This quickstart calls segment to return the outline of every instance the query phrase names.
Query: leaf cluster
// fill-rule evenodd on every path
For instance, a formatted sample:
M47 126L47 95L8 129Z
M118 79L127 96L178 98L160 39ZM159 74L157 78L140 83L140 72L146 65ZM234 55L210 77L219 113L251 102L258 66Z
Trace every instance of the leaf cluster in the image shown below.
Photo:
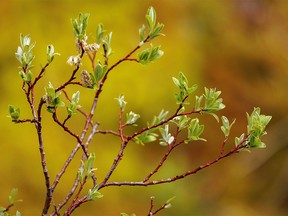
M86 70L82 71L81 75L82 81L82 85L85 87L95 89L99 89L99 86L101 81L107 72L108 70L108 66L106 65L102 65L100 61L99 61L94 70L94 73L95 74L86 72ZM85 77L86 75L86 79ZM87 74L84 74L85 73Z
M205 125L200 125L199 123L199 119L197 118L195 118L191 120L188 128L188 139L189 140L185 142L188 143L188 141L193 141L198 140L206 141L205 139L201 138L200 137L200 136L203 132L205 127L203 126Z
M154 132L156 131L158 127L155 127L155 125L158 125L166 119L168 115L168 111L161 110L159 114L156 117L155 115L153 119L151 122L147 122L147 125L149 129L144 131L135 137L134 137L133 141L138 144L144 145L146 143L153 142L157 140L158 134ZM170 128L167 128L167 134L169 129ZM162 144L164 145L165 144L161 143ZM172 139L171 137L170 139ZM168 139L169 141L169 138Z
M217 91L215 88L211 88L209 89L205 87L204 89L205 93L199 97L197 95L196 98L195 109L197 110L201 110L201 113L206 113L212 115L219 123L219 119L218 116L213 112L219 111L225 108L225 105L221 102L223 102L223 99L219 97L221 93L221 91ZM204 99L204 105L202 105L203 97Z
M169 125L165 125L165 128L159 128L160 133L162 137L160 140L160 143L159 144L163 146L171 145L175 138L173 138L175 137L170 134L172 133L169 133Z
M16 203L21 202L23 201L18 199L16 199L16 195L18 194L18 190L17 188L13 188L10 193L8 199L8 203L9 203L8 207L1 207L0 205L0 216L10 216L11 214L9 213L9 209L15 205ZM16 211L15 216L21 216L21 213L18 211Z
M96 169L94 168L93 167L95 160L95 154L93 153L91 153L86 161L80 161L82 162L82 166L79 168L78 173L78 177L81 184L82 185L83 185L87 182L86 181L92 178L93 174ZM98 191L98 187L96 186L92 187L94 188L88 190L87 196L87 200L95 200L100 198L104 196Z
M71 20L73 27L74 36L81 41L81 40L85 40L86 34L86 30L88 23L88 19L90 15L91 14L85 13L80 13L77 19L73 19Z
M77 113L77 109L82 107L80 106L82 105L77 104L79 103L80 95L80 91L78 91L72 95L72 99L71 100L70 105L71 106L67 107L68 116L71 116Z
M262 142L261 137L267 134L266 130L265 132L266 127L273 117L261 114L261 110L258 106L257 108L256 106L250 116L247 112L247 118L248 122L247 129L247 134L243 133L238 137L235 137L235 146L239 146L239 145L243 147L242 150L248 150L252 148L266 148L266 143Z
M255 107L253 111L250 116L247 112L248 127L247 125L247 132L249 135L248 140L249 144L249 148L264 148L267 146L261 141L261 137L267 134L265 130L266 127L272 118L272 116L267 116L260 113L261 111L259 107L256 108Z
M151 45L151 47L146 49L139 53L138 54L138 62L144 65L150 63L163 56L164 54L165 53L161 50L160 49L161 46L155 46Z
M189 86L188 80L184 74L183 72L180 72L178 76L178 78L172 77L172 79L174 83L179 89L179 93L176 93L175 95L176 99L176 103L179 104L189 104L189 102L185 101L187 97L195 91L198 87L198 86L199 85L195 84L190 87Z
M134 124L136 123L135 122L140 118L140 115L135 113L132 111L130 111L130 112L126 114L126 119L127 119L125 124L128 125L133 125L138 126Z
M232 122L231 124L226 116L222 116L221 119L222 120L222 124L221 129L225 136L226 137L228 137L230 133L230 131L232 127L236 120L235 118Z
M150 41L156 37L160 36L161 34L163 37L163 34L159 32L164 28L164 24L157 22L157 15L155 10L153 7L149 7L149 8L147 11L146 17L146 21L148 28L148 37L146 37L146 26L143 24L139 30L140 41L143 42L146 40L147 42Z
M83 184L85 180L86 181L91 178L93 173L96 169L92 167L95 161L95 153L90 153L88 159L84 161L82 159L82 165L79 169L78 173L78 177L80 181L81 184Z
M20 70L19 74L24 81L28 83L32 80L32 75L31 68L33 67L32 63L35 57L32 51L35 45L35 42L31 43L31 38L29 35L23 36L21 33L20 36L20 47L19 45L15 54L16 58L20 63L21 67L20 65L21 70Z
M61 107L65 106L64 102L61 101L60 97L59 97L61 93L60 92L56 92L55 89L50 82L49 82L47 87L45 88L46 94L45 98L47 106L47 111L53 113L55 112L55 108L57 107Z

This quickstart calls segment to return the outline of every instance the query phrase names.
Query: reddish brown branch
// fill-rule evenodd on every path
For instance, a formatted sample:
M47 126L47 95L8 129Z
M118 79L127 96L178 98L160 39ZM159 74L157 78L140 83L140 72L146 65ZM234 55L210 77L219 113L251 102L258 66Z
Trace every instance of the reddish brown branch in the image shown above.
M51 187L54 191L59 182L61 178L65 172L70 163L79 149L80 148L80 144L78 143L76 147L76 148L73 149L73 150L66 161L65 162L62 168L58 174L57 175ZM69 191L68 197L67 195L68 199L67 201L69 200L70 196L72 196L73 192L74 192L73 188L75 188L75 190L78 184L78 178L77 176L73 186L71 190L71 194ZM66 200L62 201L65 202L65 201ZM71 195L69 195L70 193Z
M35 79L33 83L31 85L31 89L34 88L34 87L38 81L42 78L46 69L49 65L49 63L47 62L44 67L43 67L38 75Z
M139 62L137 61L139 60L130 58L130 56L136 52L141 46L137 45L134 49L123 58L119 60L108 69L102 80L99 85L99 88L96 93L96 98L99 98L100 94L101 94L103 86L108 77L108 74L116 67L120 64L125 61L134 61ZM108 63L105 52L106 54L105 46L103 46L104 52L105 61L105 65L108 65ZM142 42L146 43L148 40L149 36Z
M245 147L244 143L247 141L247 137L249 136L246 136L239 145L238 145L232 149L228 152L219 156L215 159L211 161L192 170L190 170L179 175L177 175L171 178L157 180L153 181L145 182L144 180L137 182L130 182L126 181L120 182L106 182L105 184L101 185L101 187L114 186L125 186L123 185L130 186L147 186L161 184L173 182L195 173L208 167L233 154L238 153L241 149L245 148Z
M69 79L63 84L54 90L56 91L54 92L57 92L65 88L67 85L72 84L77 84L78 86L79 82L71 82L77 78L75 76L80 67L80 65L77 65L75 69L73 71ZM81 47L81 51L80 58L81 60L85 52L82 46Z
M68 132L69 134L75 138L76 138L76 139L79 143L83 143L82 142L78 135L77 135L73 132L66 126L65 126L64 122L68 121L67 120L67 117L62 124L61 122L60 122L57 117L56 110L55 108L55 112L53 114L53 120L60 126L64 129L64 131Z
M179 141L181 142L176 143L176 137L177 137L179 133L178 129L175 133L174 138L175 136L175 138L172 144L171 145L167 145L168 148L166 153L165 154L162 158L161 160L153 171L151 172L150 173L143 181L143 182L147 182L153 175L159 171L159 170L163 165L168 158L168 157L174 148L175 148L181 144L184 143L184 140Z
M148 216L153 216L153 211L152 213L154 206L154 198L153 195L150 199L150 206Z
M86 156L88 159L88 155L86 147L82 144L82 141L78 135L77 135L73 132L66 126L65 125L64 123L67 121L67 117L63 123L61 123L58 119L56 113L56 108L55 111L53 114L53 120L60 126L65 130L63 131L65 131L75 138L76 138L77 141L80 145L83 151L83 152Z
M87 180L87 176L85 176L84 181L81 183L77 193L76 194L71 204L68 209L65 213L64 216L69 216L72 212L74 208L75 210L75 206L79 205L78 204L78 199L80 195L80 194L82 191Z
M97 130L96 133L105 134L111 134L119 137L120 135L120 134L112 130Z
M162 205L156 210L153 212L154 204L154 197L151 197L150 206L150 208L148 216L153 216L162 210L166 208L167 208L168 205L170 205L170 203L166 202Z
M13 204L10 204L1 212L4 213L6 212L7 214L10 209L11 208L15 205L12 203Z
M42 124L41 120L42 118L41 113L42 107L45 102L46 101L42 98L41 98L36 112L34 101L34 86L30 84L32 83L27 83L28 89L27 91L25 87L25 82L23 82L22 88L25 93L26 97L32 113L33 119L30 121L34 123L37 133L41 162L43 172L45 180L46 192L46 196L44 206L42 211L42 215L46 215L49 209L51 204L53 191L50 187L50 177L47 166L46 161L46 155L44 146L44 142L42 134ZM36 82L41 78L41 74L43 74L45 69L48 65L42 69L39 76L35 79L34 83L38 83Z
M78 113L79 111L87 120L88 114L84 113L86 112L82 110L83 109L77 108ZM64 94L67 100L71 103L71 99L69 97L67 93L63 88L62 91ZM90 119L90 124L93 128L94 124L92 120L91 121Z

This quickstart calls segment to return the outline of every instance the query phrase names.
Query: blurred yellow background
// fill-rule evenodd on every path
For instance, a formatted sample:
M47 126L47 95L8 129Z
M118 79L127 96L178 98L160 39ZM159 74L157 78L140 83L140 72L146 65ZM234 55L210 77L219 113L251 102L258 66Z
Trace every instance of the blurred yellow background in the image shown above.
M173 112L176 106L173 94L176 90L170 78L182 71L186 74L191 84L198 83L197 95L201 94L204 86L220 89L227 109L220 113L237 120L232 133L228 147L233 147L233 136L238 136L246 130L246 112L251 112L255 106L261 107L263 113L274 116L268 130L268 135L264 139L267 144L267 148L233 156L192 176L171 184L148 187L110 187L100 190L104 197L96 201L85 204L75 212L75 215L118 215L122 212L147 215L151 196L155 196L156 207L175 195L172 208L163 211L158 215L244 216L262 216L287 215L288 211L288 161L287 154L288 102L287 98L288 84L288 2L284 0L206 0L202 1L192 0L140 0L82 0L6 0L1 3L0 12L0 70L1 74L0 97L0 174L0 205L6 205L11 188L16 187L23 202L14 207L24 215L40 215L44 201L45 187L41 167L36 133L33 124L13 124L7 116L9 103L21 108L21 118L31 117L21 86L21 80L18 74L18 64L14 55L19 44L19 33L30 34L32 41L36 41L34 67L33 71L36 75L45 62L47 45L52 43L61 56L56 56L54 61L39 84L37 99L44 95L44 88L50 80L54 86L58 86L69 78L72 68L66 64L68 56L76 54L75 45L71 23L71 18L76 18L80 12L90 13L88 30L89 42L93 41L97 24L102 22L107 30L113 32L112 45L113 53L110 62L115 62L133 49L139 42L138 29L145 21L145 14L150 5L155 7L159 21L165 24L164 32L166 36L155 39L152 44L161 45L165 55L154 63L147 66L142 66L132 62L125 62L111 73L106 84L97 109L96 118L101 124L99 129L117 129L118 113L119 108L114 98L123 93L128 102L127 111L131 110L142 115L138 126L143 126L163 109ZM205 133L208 143L194 143L180 148L173 153L166 166L156 177L167 178L196 167L216 157L218 153L223 139L219 124L211 117L204 117L203 121L207 124ZM165 153L165 149L156 143L151 143L141 146L131 143L128 147L123 160L111 180L141 180L143 175L147 175ZM44 111L43 120L43 134L45 141L48 168L52 181L75 145L75 140L71 138L56 125L49 114ZM96 152L96 174L102 179L111 165L119 147L119 140L109 136L97 135L91 145L91 151ZM55 203L61 201L71 187L80 158L80 153L56 191ZM89 110L92 96L91 90L82 89L80 102L84 110ZM83 126L82 118L79 116L69 122L71 129L80 133ZM72 94L76 88L67 91Z

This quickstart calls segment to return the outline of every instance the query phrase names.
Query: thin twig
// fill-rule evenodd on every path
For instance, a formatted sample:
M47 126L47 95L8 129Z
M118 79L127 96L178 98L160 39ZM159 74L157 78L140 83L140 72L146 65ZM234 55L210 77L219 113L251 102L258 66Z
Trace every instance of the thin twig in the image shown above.
M68 132L69 134L75 138L76 138L76 140L80 143L82 142L78 135L77 135L73 132L66 126L65 125L66 120L67 122L67 117L62 124L61 122L60 122L57 117L56 110L55 108L55 112L53 114L53 120L60 126L64 129L64 131Z
M152 213L154 206L154 197L152 197L154 196L150 197L150 206L148 216L153 216L153 211Z
M78 191L75 196L70 206L67 211L66 211L64 215L66 216L70 215L73 210L72 210L75 205L77 205L77 201L80 195L80 194L82 191L87 180L87 176L86 175L83 181L80 185L80 189L79 187Z
M163 165L168 158L168 157L174 148L175 148L181 144L184 143L184 140L179 141L181 142L176 143L176 138L175 138L172 144L171 145L167 145L168 148L166 153L165 154L162 158L161 160L153 171L151 172L150 173L143 181L143 182L147 182L153 175L159 171L159 170ZM176 137L177 137L179 132L178 129L175 133L174 137Z
M115 182L107 182L100 186L103 188L103 187L112 186L125 186L123 185L130 186L145 186L161 184L173 182L195 173L208 167L233 154L238 153L241 149L245 148L245 145L244 144L247 140L247 136L246 136L239 145L238 145L232 149L228 152L219 156L215 159L209 162L194 169L175 176L171 178L157 180L153 181L145 182L144 180L136 182L131 182L127 181L119 182L113 181Z
M63 84L57 88L56 87L55 92L57 92L63 89L68 85L71 84L75 84L79 85L79 82L71 82L77 78L75 76L80 67L80 65L77 65L75 69L73 71L69 79ZM80 59L82 59L83 56L85 52L82 46L81 47Z
M34 123L38 121L34 119L21 119L19 120L12 120L12 122L17 123L25 123L29 122L30 123Z
M96 130L96 133L105 134L110 134L114 135L118 137L120 136L120 134L112 130Z
M33 83L31 84L31 88L35 88L34 87L38 81L42 78L46 69L49 65L49 63L47 62L44 67L43 67L38 75L35 79Z
M58 211L59 211L65 206L72 196L76 190L78 186L79 182L79 179L77 174L72 187L68 194L62 202L58 205L57 210ZM56 212L55 210L50 216L54 216Z

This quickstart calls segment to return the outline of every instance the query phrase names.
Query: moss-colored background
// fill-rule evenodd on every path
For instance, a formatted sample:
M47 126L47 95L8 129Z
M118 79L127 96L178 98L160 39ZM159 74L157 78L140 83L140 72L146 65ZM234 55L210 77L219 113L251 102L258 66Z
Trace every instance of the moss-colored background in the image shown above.
M225 0L221 1L209 0L200 1L194 0L140 0L93 0L78 1L74 0L5 0L0 5L0 83L0 205L6 205L10 189L17 186L22 202L15 207L24 215L40 215L44 200L45 188L35 130L32 124L14 124L6 117L8 104L13 104L21 109L22 118L31 116L21 89L21 80L18 74L18 65L14 54L19 43L19 33L29 34L36 43L35 52L34 72L37 73L45 62L46 45L52 43L61 56L57 56L39 85L38 100L44 93L44 87L50 80L56 87L70 76L71 68L66 62L67 58L76 53L70 19L78 16L79 12L87 12L91 14L89 22L88 35L92 41L98 23L103 22L107 31L113 31L112 47L114 51L110 62L114 62L132 50L139 42L138 29L145 21L144 17L148 7L152 5L156 8L159 20L165 24L165 37L157 38L152 44L161 44L165 54L159 61L147 66L127 62L118 67L109 77L100 100L96 115L102 129L117 129L118 107L114 98L123 93L128 102L127 111L132 110L142 116L138 126L142 126L163 108L171 112L176 108L173 95L176 90L170 78L182 70L192 83L198 83L200 87L197 93L201 94L203 86L212 87L222 90L222 96L227 107L221 114L237 119L232 135L240 135L246 128L246 112L251 112L254 106L260 106L263 113L274 116L265 139L268 149L235 155L195 175L171 184L154 186L146 188L132 187L110 187L102 190L104 198L84 205L74 215L118 215L122 212L144 215L148 214L150 196L155 196L156 205L160 205L171 197L176 196L172 208L164 211L158 215L254 216L287 215L288 189L287 153L288 103L287 97L288 87L288 4L286 0ZM204 117L203 122L208 123L205 134L209 142L191 144L175 151L167 165L158 176L165 178L196 167L216 157L222 142L220 127L212 117ZM166 150L155 142L144 146L130 144L117 172L111 178L115 180L139 180L150 172ZM52 180L74 146L75 140L71 138L54 124L49 114L44 114L44 134L48 167ZM111 165L119 147L119 141L99 134L90 147L96 154L96 172L101 180ZM57 189L55 203L59 202L65 195L71 186L79 160L75 162ZM84 109L89 110L89 102L93 94L85 88L81 93L81 103ZM69 124L74 131L81 131L83 124L80 116ZM231 136L228 147L232 147L234 141ZM71 89L68 93L72 94L75 89Z

